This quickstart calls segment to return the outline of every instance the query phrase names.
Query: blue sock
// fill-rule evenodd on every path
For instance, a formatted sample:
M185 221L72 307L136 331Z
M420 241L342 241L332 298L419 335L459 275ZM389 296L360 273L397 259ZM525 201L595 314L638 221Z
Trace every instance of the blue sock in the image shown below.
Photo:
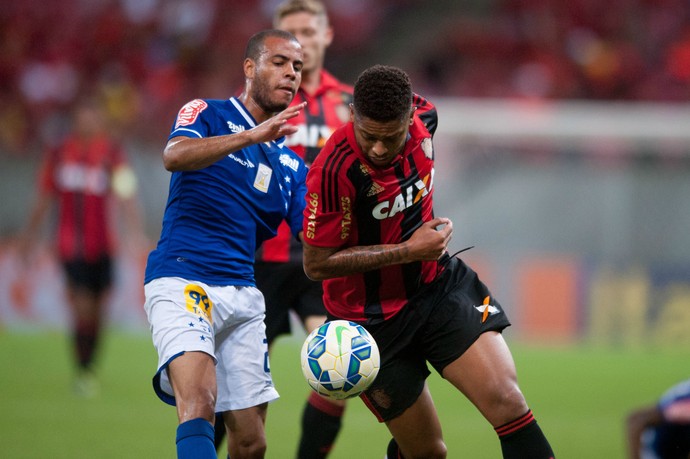
M212 424L203 418L197 418L185 422L179 425L177 429L176 441L177 447L177 455L178 459L196 459L217 458L216 451L214 444L214 429Z

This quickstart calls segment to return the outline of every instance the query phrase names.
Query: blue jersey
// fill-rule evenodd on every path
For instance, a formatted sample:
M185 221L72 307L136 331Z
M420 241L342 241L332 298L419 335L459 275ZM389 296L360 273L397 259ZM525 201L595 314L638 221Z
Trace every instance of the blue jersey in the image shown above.
M255 252L262 242L274 236L281 221L286 220L295 238L302 228L302 213L305 203L305 188L306 167L302 159L283 145L285 138L274 141L250 146L229 154L223 159L204 169L194 171L172 172L159 245L149 255L145 275L145 283L160 277L180 277L213 285L254 285L253 265ZM236 97L228 100L194 100L185 105L180 111L168 139L180 136L200 138L232 134L256 127L256 122L248 111Z

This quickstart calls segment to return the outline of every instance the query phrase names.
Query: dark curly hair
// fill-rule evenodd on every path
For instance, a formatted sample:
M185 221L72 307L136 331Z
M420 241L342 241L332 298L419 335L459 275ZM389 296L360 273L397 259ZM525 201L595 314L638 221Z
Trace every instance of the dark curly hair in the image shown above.
M410 112L412 104L412 91L409 76L402 70L396 67L381 65L375 65L362 72L355 82L353 99L355 114L380 122L404 119Z

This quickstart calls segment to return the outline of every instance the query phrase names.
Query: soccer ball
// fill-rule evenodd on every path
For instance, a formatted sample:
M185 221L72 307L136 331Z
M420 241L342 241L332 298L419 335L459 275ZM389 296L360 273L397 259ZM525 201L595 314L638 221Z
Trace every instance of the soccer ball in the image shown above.
M307 337L301 349L301 366L304 377L311 388L318 393L328 398L340 400L355 397L368 388L377 376L380 366L380 354L376 343L366 329L356 323L343 320L336 320L327 323L312 331Z

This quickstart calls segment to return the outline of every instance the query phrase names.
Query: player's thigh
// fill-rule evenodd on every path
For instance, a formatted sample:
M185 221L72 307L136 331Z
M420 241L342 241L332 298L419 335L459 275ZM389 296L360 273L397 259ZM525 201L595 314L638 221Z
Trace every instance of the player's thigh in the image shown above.
M263 296L256 287L218 287L223 292L218 292L214 307L214 324L219 330L215 337L215 355L217 359L216 369L218 388L216 411L221 412L245 409L275 400L278 396L273 383L269 366L267 341L265 332Z
M400 415L385 423L406 457L421 457L428 458L445 457L446 449L442 436L442 429L428 386L426 385L416 401Z
M442 376L449 381L463 393L479 410L493 426L498 426L509 422L523 414L528 410L527 405L517 383L516 368L510 351L500 332L490 331L480 335L478 339L458 358L443 369Z

